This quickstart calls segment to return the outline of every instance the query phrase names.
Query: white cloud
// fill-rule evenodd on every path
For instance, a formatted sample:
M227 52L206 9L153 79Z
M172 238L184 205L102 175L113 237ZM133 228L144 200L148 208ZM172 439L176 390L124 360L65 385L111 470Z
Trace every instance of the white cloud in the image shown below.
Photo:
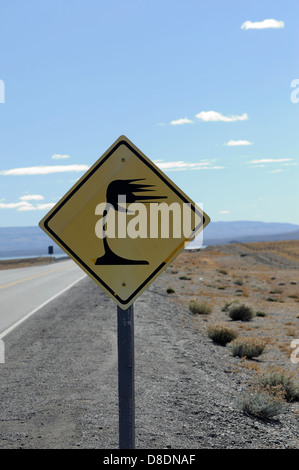
M284 22L273 19L267 19L258 22L246 21L242 24L241 29L246 29L244 30L253 29L270 29L268 28L275 29L284 28Z
M18 198L22 201L29 201L33 200L36 201L43 200L44 198L44 196L40 195L25 195Z
M36 209L39 210L50 210L53 206L54 208L55 203L46 203L42 204L37 204Z
M223 167L217 166L212 166L210 162L204 161L203 162L191 163L182 161L168 162L158 161L160 162L156 162L156 164L160 169L168 171L176 171L197 170L201 170L212 169L214 170L219 169L223 169Z
M208 122L215 122L219 121L226 122L231 122L247 120L249 116L245 113L239 116L235 115L231 116L226 116L218 112L214 111L202 111L196 115L197 118L203 121Z
M42 175L58 173L71 172L81 172L89 170L89 166L85 165L65 165L63 166L57 165L55 166L40 166L20 168L16 168L8 170L4 170L0 171L0 175L6 175L4 176L13 175Z
M0 203L0 209L14 209L21 210L21 208L28 207L32 206L31 205L30 203L23 201L24 202L10 203Z
M218 213L220 214L228 214L232 211L227 210L223 210Z
M67 159L71 157L68 155L55 154L53 155L52 155L51 159L57 160L62 159Z
M270 163L285 162L292 161L292 159L288 158L284 159L266 159L252 160L248 163L253 164L259 164Z
M52 203L45 203L34 205L33 204L26 201L21 201L23 202L9 203L4 203L0 202L0 210L3 209L14 209L18 211L25 211L44 210L49 210L56 204Z
M17 207L17 211L29 211L36 210L36 208L31 204L26 205L28 206L22 206L18 208Z
M187 118L182 118L180 119L171 121L170 124L173 125L180 125L188 123L193 123L193 121L192 121Z
M231 140L226 143L223 145L230 146L245 146L252 145L253 143L247 140Z
M17 208L18 211L27 211L44 210L50 210L56 204L52 203L45 203L43 204L38 204L35 206L31 204Z
M279 173L283 171L282 169L277 169L270 172L271 173Z

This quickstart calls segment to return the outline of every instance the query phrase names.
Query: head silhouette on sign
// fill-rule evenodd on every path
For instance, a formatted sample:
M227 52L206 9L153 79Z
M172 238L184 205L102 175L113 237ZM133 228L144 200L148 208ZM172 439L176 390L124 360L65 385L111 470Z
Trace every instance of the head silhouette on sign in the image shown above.
M152 185L142 184L134 182L146 180L143 178L137 179L131 179L115 180L109 183L106 193L107 210L103 214L103 230L105 230L105 225L109 210L111 204L115 210L121 212L128 212L126 208L118 203L123 197L127 203L133 203L138 202L142 203L151 201L156 202L162 199L166 199L166 196L142 195L136 195L135 193L151 192L155 189L147 189L155 187ZM95 265L147 265L150 263L145 260L136 260L128 259L118 255L112 251L108 244L107 237L103 237L104 251L104 255L96 259Z

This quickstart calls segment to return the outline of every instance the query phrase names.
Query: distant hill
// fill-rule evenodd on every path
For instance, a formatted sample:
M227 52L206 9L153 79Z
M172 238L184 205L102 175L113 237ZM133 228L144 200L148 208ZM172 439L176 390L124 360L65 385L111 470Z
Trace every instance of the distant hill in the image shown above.
M271 223L244 221L237 221L235 222L211 222L204 231L204 245L226 244L236 242L274 241L279 240L290 240L299 239L299 225L283 223ZM32 227L0 227L0 257L33 256L47 255L48 251L48 246L54 245L54 254L62 254L63 252L37 225ZM196 246L196 239L190 246Z
M63 252L37 225L32 227L0 227L0 257L30 256L40 256L48 254L48 246L54 246L54 254L62 254Z
M234 221L230 222L211 222L203 232L203 245L211 245L244 242L276 241L283 240L294 240L299 239L299 226L294 224L284 223L270 223L250 221ZM199 243L195 240L192 245Z

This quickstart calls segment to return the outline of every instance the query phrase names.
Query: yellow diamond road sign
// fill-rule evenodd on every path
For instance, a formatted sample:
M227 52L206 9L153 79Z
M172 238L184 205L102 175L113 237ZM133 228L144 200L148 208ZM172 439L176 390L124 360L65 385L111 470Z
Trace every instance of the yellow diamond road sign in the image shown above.
M38 224L122 309L127 309L137 298L162 272L183 249L186 243L193 239L210 221L209 217L187 196L149 159L125 136L121 136L63 197Z

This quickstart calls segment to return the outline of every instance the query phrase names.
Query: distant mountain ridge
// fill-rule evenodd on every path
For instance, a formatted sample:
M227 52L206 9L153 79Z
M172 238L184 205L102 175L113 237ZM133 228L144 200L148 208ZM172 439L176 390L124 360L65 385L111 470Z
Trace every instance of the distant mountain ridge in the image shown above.
M48 246L54 246L54 254L61 254L64 252L37 226L33 226L29 227L0 227L0 257L30 256L42 256L48 254Z
M299 225L287 223L273 223L249 221L233 221L229 222L211 222L204 231L203 235L204 239L204 244L223 244L235 242L248 242L269 241L288 240L299 239Z
M284 223L272 223L245 221L237 221L233 222L211 222L204 231L203 245L225 244L235 242L275 241L278 240L292 240L299 239L299 225ZM31 227L0 227L0 257L33 256L40 256L48 254L48 246L54 245L54 255L64 253L37 225ZM190 247L197 244L196 239Z
M215 245L233 243L270 241L291 240L295 240L299 239L299 225L284 223L273 223L249 221L232 221L228 222L211 222L203 232L203 245ZM198 245L200 239L196 239L194 242L190 243L189 247Z

